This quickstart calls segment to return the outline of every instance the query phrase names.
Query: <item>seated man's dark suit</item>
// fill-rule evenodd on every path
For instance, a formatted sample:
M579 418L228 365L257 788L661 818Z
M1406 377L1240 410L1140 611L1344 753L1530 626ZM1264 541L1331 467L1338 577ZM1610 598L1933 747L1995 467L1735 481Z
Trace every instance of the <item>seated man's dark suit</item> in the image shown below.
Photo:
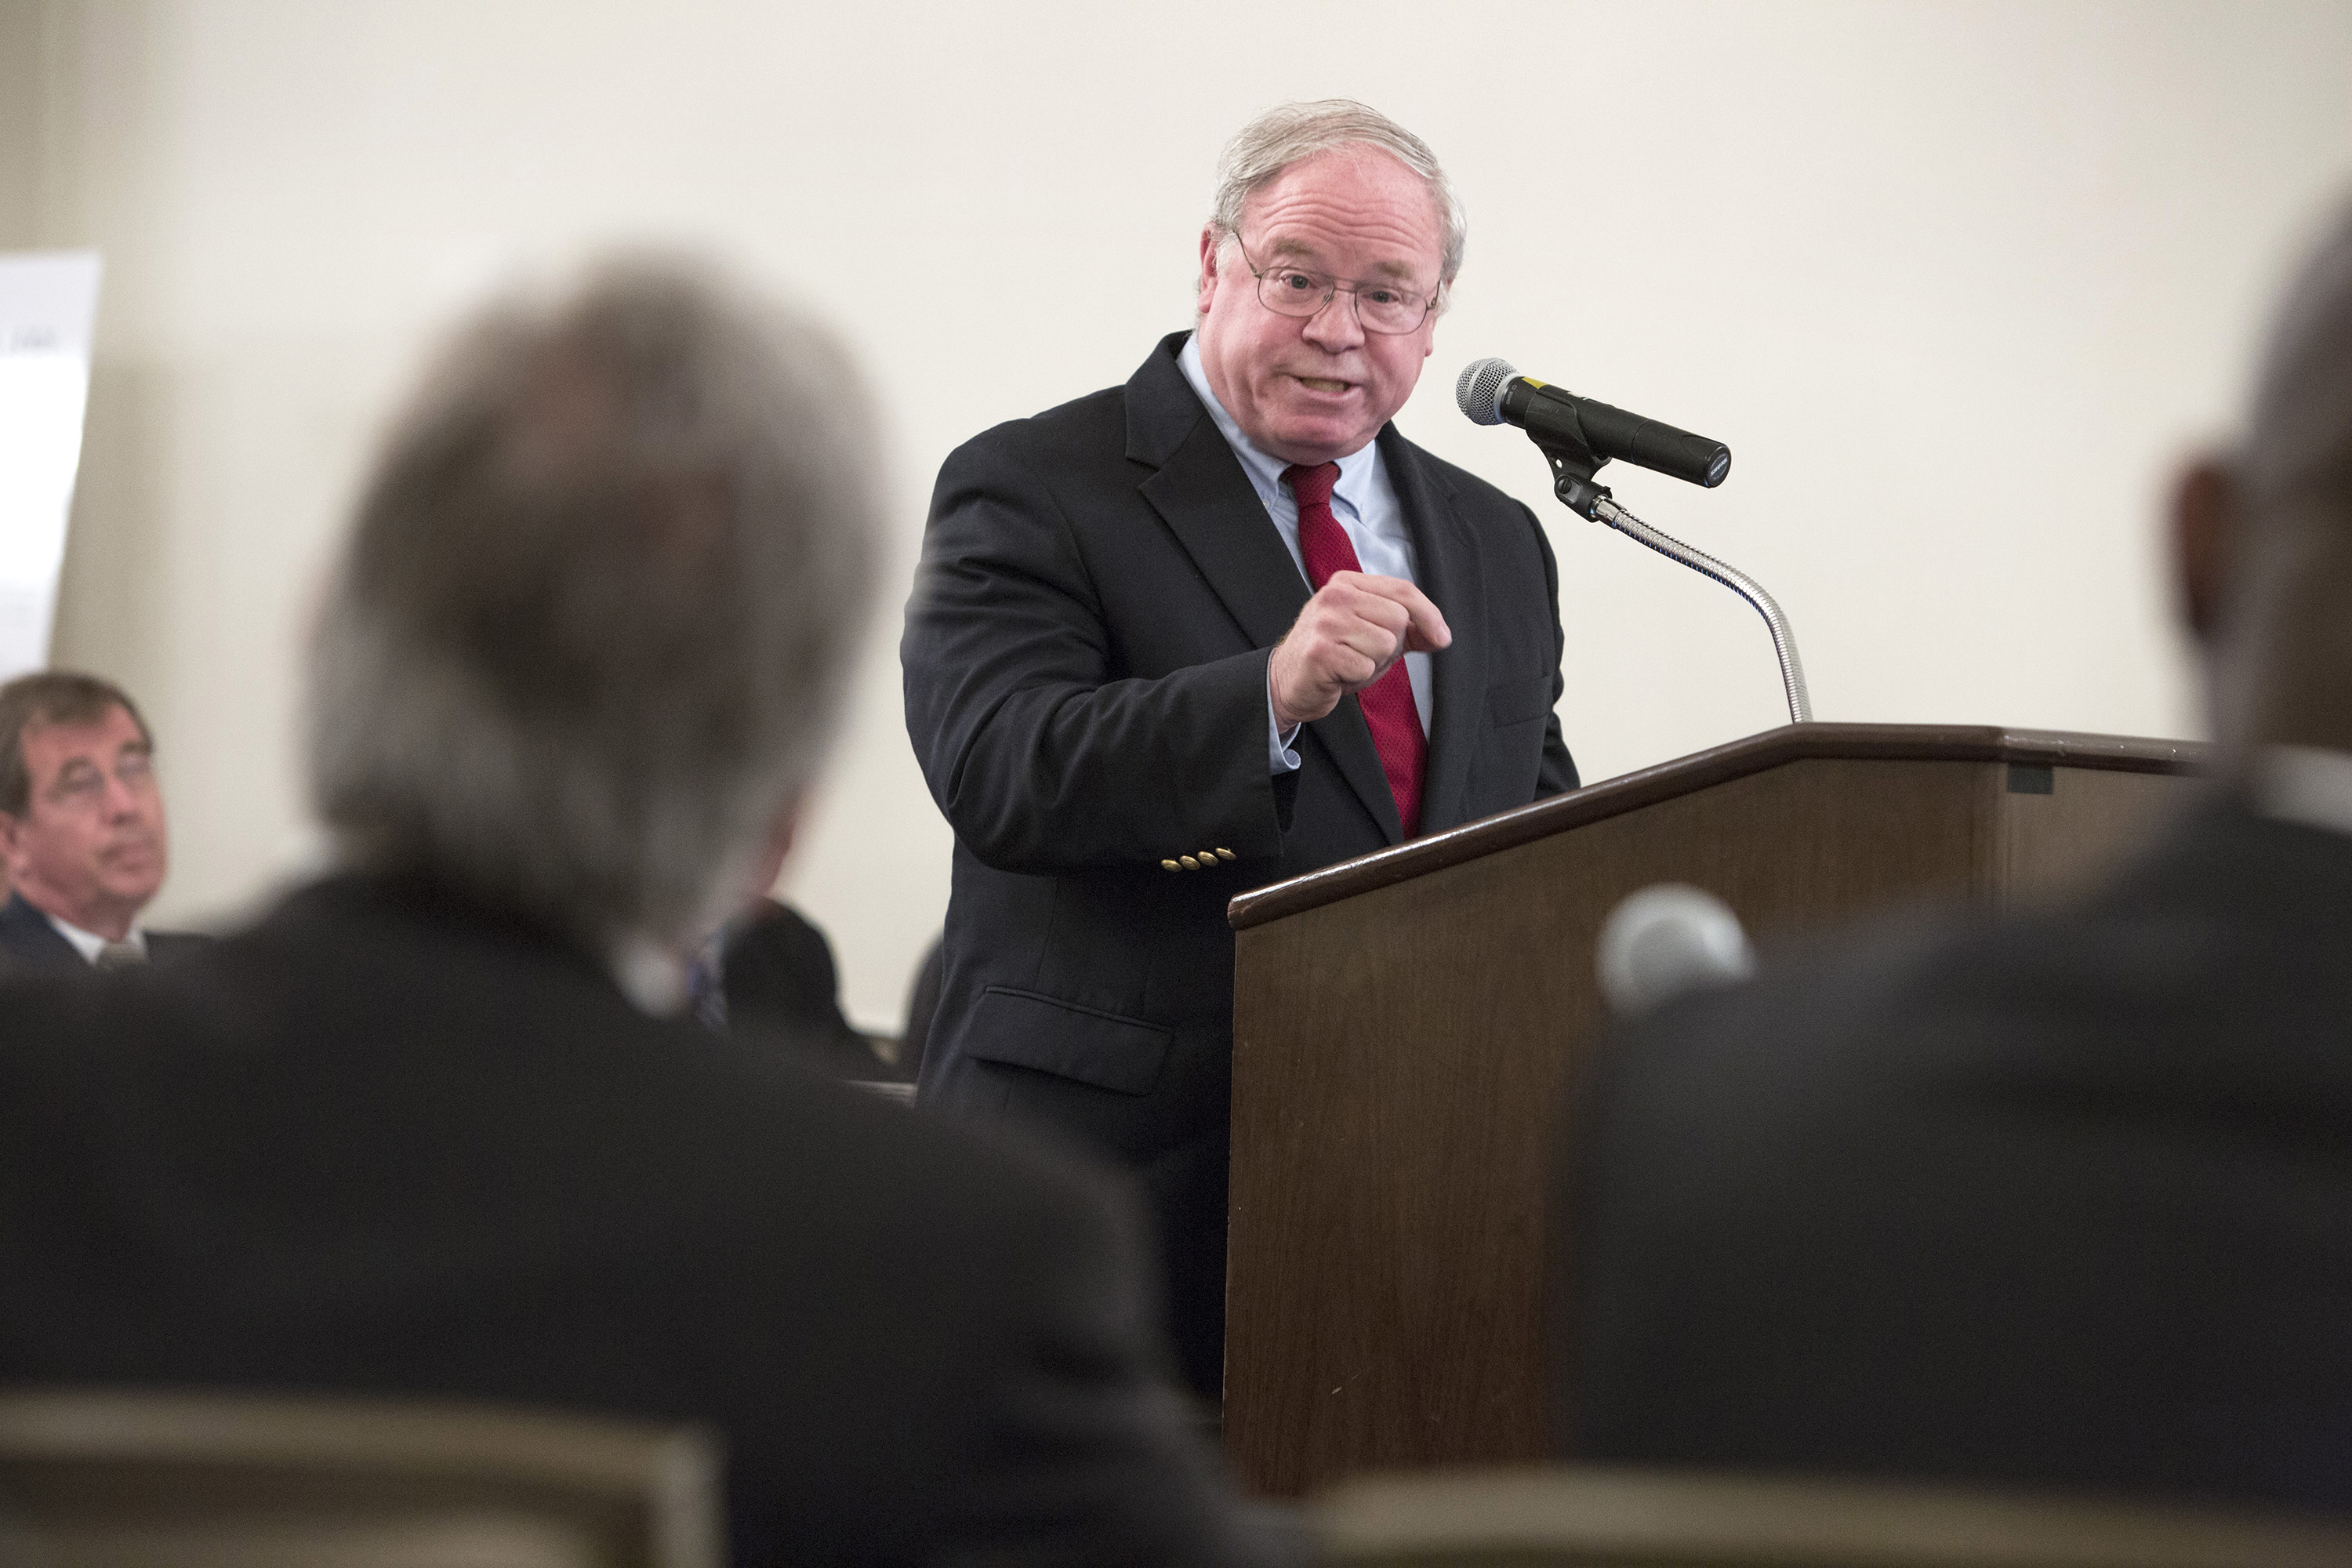
M741 1041L781 1051L810 1070L844 1082L886 1080L899 1077L846 1018L839 1005L837 971L830 943L824 932L797 910L772 899L761 899L751 911L732 923L724 940L721 973L726 1031Z
M1197 1387L1220 1386L1234 947L1224 907L1234 894L1399 842L1400 819L1359 703L1350 696L1297 742L1303 767L1277 776L1269 772L1268 655L1310 593L1246 473L1180 368L1181 332L1164 341L1127 384L988 432L957 450L942 468L902 648L908 731L934 796L957 833L941 994L922 1068L919 1099L932 1107L1066 1128L1142 1174L1161 1215L1180 1352ZM1561 689L1556 565L1539 527L1524 505L1406 442L1391 426L1377 439L1414 542L1417 583L1447 618L1454 642L1433 658L1433 700L1422 821L1426 834L1575 785L1553 708Z
M2212 801L2088 900L2053 912L1943 931L1912 926L1828 960L1770 969L1754 984L1678 1002L1610 1043L1586 1104L1580 1171L1564 1211L1569 1256L1568 1429L1579 1455L1604 1461L1884 1473L2352 1508L2352 839Z
M13 891L0 906L0 973L12 969L41 969L89 970L92 966L63 934L59 933L46 914ZM146 931L144 935L150 961L175 958L205 948L212 939L200 934Z
M344 879L299 892L249 933L100 986L19 976L0 995L0 1381L19 1384L130 1384L438 1394L706 1424L725 1438L735 1563L998 1562L1194 1563L1255 1559L1260 1525L1223 1488L1158 1360L1150 1261L1118 1191L749 1052L694 1023L638 1013L591 957L525 923L429 886Z

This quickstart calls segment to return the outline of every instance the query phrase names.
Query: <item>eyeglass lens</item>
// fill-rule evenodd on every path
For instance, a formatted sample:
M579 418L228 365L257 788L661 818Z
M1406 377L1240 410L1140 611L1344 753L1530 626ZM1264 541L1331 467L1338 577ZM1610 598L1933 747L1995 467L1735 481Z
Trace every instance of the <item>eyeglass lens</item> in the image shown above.
M1336 279L1298 268L1276 267L1258 274L1260 301L1269 310L1286 316L1304 318L1318 315L1337 291L1352 294L1359 319L1367 331L1390 334L1404 334L1418 329L1427 313L1430 302L1423 297L1393 285L1369 283L1341 289Z

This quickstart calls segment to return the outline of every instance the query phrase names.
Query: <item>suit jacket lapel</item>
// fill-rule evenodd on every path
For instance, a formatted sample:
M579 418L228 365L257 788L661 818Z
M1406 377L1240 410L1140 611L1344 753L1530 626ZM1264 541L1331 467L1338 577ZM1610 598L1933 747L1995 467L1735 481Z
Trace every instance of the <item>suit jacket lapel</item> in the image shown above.
M87 967L80 952L49 922L48 918L20 896L12 892L0 908L0 950L23 963L34 965Z
M1268 647L1286 633L1308 598L1308 590L1244 471L1204 410L1191 432L1139 489L1171 529L1252 646Z
M1176 334L1163 342L1127 385L1129 458L1159 466L1140 485L1140 492L1182 543L1211 588L1253 647L1269 647L1289 630L1310 594L1238 459L1174 363L1185 334ZM1307 727L1392 844L1402 839L1401 821L1360 705L1349 697L1324 719Z
M1415 545L1417 584L1444 616L1456 638L1453 646L1432 656L1433 712L1425 772L1422 819L1423 834L1456 826L1462 819L1470 762L1484 719L1484 691L1487 683L1485 588L1475 538L1451 503L1451 498L1421 453L1398 435L1391 425L1380 435L1382 457Z
M1305 727L1329 754L1332 763L1376 821L1386 843L1392 845L1403 841L1402 820L1358 698L1352 695L1343 699L1329 715Z

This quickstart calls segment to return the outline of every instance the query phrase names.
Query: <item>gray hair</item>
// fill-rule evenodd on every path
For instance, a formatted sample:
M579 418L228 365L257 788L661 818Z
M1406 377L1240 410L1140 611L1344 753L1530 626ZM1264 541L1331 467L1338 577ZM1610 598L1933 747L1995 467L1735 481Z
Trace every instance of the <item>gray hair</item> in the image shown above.
M347 862L456 882L604 949L634 937L678 944L711 927L819 761L870 596L876 459L864 399L836 346L810 324L755 304L688 266L640 259L606 265L567 296L494 308L460 334L394 432L365 491L315 638L308 697L309 757L315 805Z
M1449 285L1460 271L1466 243L1466 214L1433 152L1415 135L1370 107L1352 100L1334 99L1277 106L1251 120L1226 145L1219 161L1218 180L1210 222L1222 237L1237 237L1247 200L1295 164L1321 153L1354 145L1372 146L1391 155L1427 184L1441 224L1441 283Z

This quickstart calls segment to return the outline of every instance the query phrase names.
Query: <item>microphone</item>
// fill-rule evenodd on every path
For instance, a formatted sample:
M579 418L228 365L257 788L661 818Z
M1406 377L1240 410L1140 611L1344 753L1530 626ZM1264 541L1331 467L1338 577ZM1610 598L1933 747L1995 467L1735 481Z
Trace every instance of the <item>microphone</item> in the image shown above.
M1738 982L1754 973L1755 962L1750 943L1736 914L1717 896L1685 884L1660 883L1643 888L1623 899L1607 917L1596 943L1596 971L1604 999L1620 1017L1639 1014L1689 991Z
M1606 525L1733 590L1762 616L1772 637L1792 723L1808 722L1812 715L1792 632L1775 601L1747 574L1651 527L1615 503L1609 488L1595 482L1594 474L1616 458L1709 489L1727 476L1731 456L1725 446L1521 375L1504 359L1489 358L1466 364L1456 383L1456 402L1469 420L1485 426L1510 423L1527 430L1552 469L1554 493L1573 513Z
M1456 383L1457 405L1474 423L1491 426L1507 422L1527 430L1541 446L1566 446L1573 453L1590 454L1592 468L1615 458L1709 489L1727 478L1732 457L1726 446L1526 376L1501 358L1487 358L1465 366Z

